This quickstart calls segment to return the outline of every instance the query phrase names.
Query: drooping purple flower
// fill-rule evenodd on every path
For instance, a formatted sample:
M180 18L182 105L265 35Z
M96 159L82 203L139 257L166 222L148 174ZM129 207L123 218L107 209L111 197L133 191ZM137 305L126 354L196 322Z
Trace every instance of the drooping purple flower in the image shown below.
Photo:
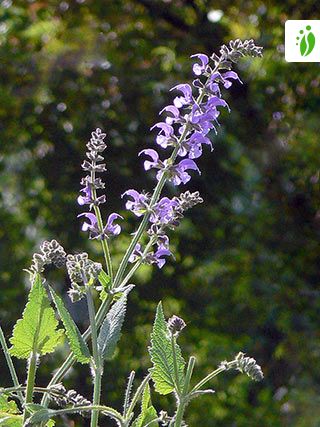
M172 166L169 171L169 181L173 182L174 185L180 185L181 183L185 184L192 178L186 170L196 170L200 175L201 173L196 164L193 160L189 159L183 159L185 160L181 160L178 164Z
M131 197L134 200L127 200L126 205L125 204L126 209L132 211L135 215L139 217L143 215L147 210L150 197L146 194L144 193L140 193L133 189L131 189L126 191L126 192L122 194L122 197L127 196Z
M156 143L166 149L168 145L172 145L176 142L176 138L174 136L174 130L172 126L167 123L163 122L159 122L154 125L151 129L152 130L155 128L161 129L160 130L156 139Z
M165 265L166 261L166 259L162 257L173 255L169 249L164 248L160 248L153 254L151 262L157 265L160 269Z
M202 154L202 144L205 144L210 146L212 151L213 149L212 144L209 138L205 136L202 132L194 132L188 141L186 141L187 149L188 153L188 157L191 159L199 158Z
M164 197L160 199L158 203L156 203L150 216L150 222L155 223L164 224L168 224L174 217L175 210L174 210L179 204L177 200L171 199L167 197Z
M193 103L192 90L191 86L188 84L179 84L172 88L171 91L174 90L178 90L182 92L184 96L176 97L174 100L174 106L178 108L180 108L186 105L189 105Z
M138 259L142 258L143 254L142 250L141 249L141 244L137 243L134 250L130 256L129 258L129 262L132 263L136 262Z
M223 82L224 87L227 89L232 86L232 81L229 80L238 80L241 84L242 82L237 73L233 71L228 71L226 72L221 74L221 75Z
M155 168L160 169L164 167L164 165L162 161L160 161L158 153L155 150L151 149L145 149L141 151L140 151L138 155L144 154L150 157L152 161L148 160L145 160L144 163L144 168L146 171L152 169L150 168Z
M193 66L193 70L194 74L198 76L204 73L204 71L206 71L207 66L209 62L209 59L207 55L203 54L195 54L191 56L191 58L198 57L201 63L202 64L196 63Z
M79 191L85 194L83 195L78 196L77 200L78 204L82 206L82 205L89 204L93 203L91 187L90 186L87 182L86 185L83 189L82 189Z
M119 218L122 219L124 218L120 215L116 213L113 213L109 215L106 225L103 231L105 236L107 237L119 235L121 231L121 228L119 224L114 224L114 221Z
M89 223L85 221L82 225L81 230L85 232L88 231L90 232L90 238L96 238L100 235L100 231L98 226L98 222L95 214L88 212L90 213L82 213L77 216L80 217L84 217L89 220Z
M171 105L164 107L160 112L159 114L161 114L164 112L168 113L167 114L166 121L169 125L171 125L176 122L180 119L180 114L179 110L176 106L172 105Z

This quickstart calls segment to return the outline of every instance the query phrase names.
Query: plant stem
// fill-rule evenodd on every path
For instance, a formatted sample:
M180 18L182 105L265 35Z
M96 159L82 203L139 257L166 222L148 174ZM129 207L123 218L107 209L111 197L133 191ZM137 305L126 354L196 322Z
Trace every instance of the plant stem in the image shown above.
M186 405L185 401L182 398L179 402L178 407L176 412L175 417L174 427L181 427L183 419L183 417Z
M2 328L0 326L0 341L6 360L11 376L13 383L15 387L19 387L20 385L14 365L10 354L9 351ZM23 394L19 390L18 395L19 399L22 404L24 400Z
M94 384L93 401L93 405L100 405L101 383L103 368L97 341L97 327L95 315L95 311L91 288L86 284L86 293L88 309L91 329L92 349L93 353L93 364L92 368L94 373ZM95 410L92 413L91 423L91 427L98 427L98 422L99 412Z
M34 352L32 352L29 359L28 364L29 364L28 369L27 382L26 389L25 404L30 403L32 403L33 399L33 392L35 383L35 379L37 364L37 354ZM24 407L23 419L24 423L26 420L28 415L28 411Z
M203 379L193 387L192 392L199 390L201 388L209 381L213 378L215 377L226 370L226 368L224 367L219 367L219 368L209 374Z
M113 270L111 257L109 247L106 238L104 238L100 240L107 268L107 271L110 277L111 284L112 286L113 280ZM103 231L103 223L100 209L98 206L94 206L94 209L98 224L101 234Z
M176 342L175 338L173 334L171 334L171 343L173 356L174 374L175 376L176 390L180 399L181 396L181 391L180 384L179 373L177 364L176 351Z

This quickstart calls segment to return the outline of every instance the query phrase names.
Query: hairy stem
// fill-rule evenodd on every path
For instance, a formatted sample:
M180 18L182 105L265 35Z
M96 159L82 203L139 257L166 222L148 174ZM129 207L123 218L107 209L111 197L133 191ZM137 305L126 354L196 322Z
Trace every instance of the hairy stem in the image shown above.
M181 427L185 410L186 404L184 400L182 399L180 399L178 405L174 420L174 427Z
M197 391L203 387L206 383L210 381L210 380L226 370L226 368L224 367L219 367L219 368L209 374L203 379L193 387L192 392Z
M172 333L171 338L171 342L173 357L174 374L175 378L176 391L179 397L181 396L181 390L180 386L179 373L177 364L176 351L176 341L174 336Z
M27 383L26 387L25 404L32 403L33 399L33 393L34 389L36 372L37 366L37 361L38 355L34 352L32 352L29 359L28 364L28 368ZM24 423L26 420L28 415L28 411L24 407L23 419Z
M15 387L19 387L20 385L16 371L10 354L9 351L2 328L0 326L0 341L6 360L11 376L13 383ZM22 403L24 399L23 394L19 390L18 395L19 399L21 403Z
M95 310L94 305L91 288L86 284L86 293L88 309L91 329L92 349L93 353L93 364L92 368L94 375L94 381L93 404L98 405L100 404L101 386L101 381L103 368L101 359L98 347L97 338L97 327L95 315ZM99 412L94 410L92 413L91 423L91 427L98 427L98 422Z

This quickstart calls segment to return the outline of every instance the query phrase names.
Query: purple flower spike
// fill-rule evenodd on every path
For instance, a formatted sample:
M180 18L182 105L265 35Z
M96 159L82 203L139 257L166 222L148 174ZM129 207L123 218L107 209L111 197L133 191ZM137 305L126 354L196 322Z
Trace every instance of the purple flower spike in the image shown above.
M104 235L107 237L119 235L121 231L121 228L119 224L113 224L114 221L119 218L122 219L124 218L120 215L116 213L113 213L109 215L106 225L104 228Z
M80 190L85 195L80 195L77 199L78 204L82 206L82 205L89 204L93 203L92 195L92 191L91 190L90 185L87 184L84 188Z
M128 200L126 203L126 209L132 211L135 215L139 217L143 215L146 211L148 207L149 198L146 194L140 193L133 189L131 189L126 191L126 192L122 194L122 197L127 196L131 197L134 200Z
M201 63L201 65L197 63L193 65L193 71L195 75L200 76L206 69L209 62L209 59L207 55L203 54L196 54L191 56L191 58L192 58L196 57L200 59Z
M151 158L153 160L151 161L148 160L144 161L144 168L146 171L151 169L152 168L160 168L161 163L160 163L158 154L155 150L151 149L145 149L141 151L140 151L138 155L145 154Z
M181 183L186 184L191 178L191 176L185 171L189 169L196 170L200 175L201 173L196 164L193 160L189 159L185 159L181 161L177 165L173 166L170 172L171 178L170 176L170 181L171 181L176 185L180 185Z
M184 96L178 97L177 96L174 100L174 106L178 108L191 104L193 102L192 93L192 89L190 85L188 84L180 84L170 89L173 90L178 90L182 92Z

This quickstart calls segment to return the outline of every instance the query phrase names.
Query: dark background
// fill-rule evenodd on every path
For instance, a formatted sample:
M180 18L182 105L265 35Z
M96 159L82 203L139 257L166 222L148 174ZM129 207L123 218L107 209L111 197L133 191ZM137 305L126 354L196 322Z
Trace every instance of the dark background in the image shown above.
M28 281L23 269L30 265L32 254L44 239L57 238L69 252L87 250L92 258L102 261L100 247L80 232L76 199L82 172L80 167L91 130L99 126L107 133L107 203L103 215L124 209L120 195L128 188L152 190L154 183L144 172L137 151L154 145L154 134L148 130L158 119L158 111L170 102L169 87L192 79L190 54L201 52L209 54L233 38L254 38L264 49L264 59L245 59L237 66L244 85L235 84L226 96L232 111L223 113L218 137L214 137L215 152L206 151L199 163L203 176L195 176L185 189L199 190L206 202L188 213L182 225L171 237L176 259L159 272L146 266L133 278L137 288L131 293L129 309L118 353L106 367L102 396L103 402L120 409L126 378L133 368L141 379L151 364L146 350L156 305L162 298L167 316L178 313L189 324L180 340L186 355L197 355L196 375L198 380L224 359L230 359L241 350L256 358L263 368L266 379L257 385L244 376L229 373L212 382L217 394L196 400L188 407L186 420L190 426L285 426L308 427L320 426L319 245L320 210L319 206L319 64L287 64L284 59L284 24L287 19L317 19L319 12L316 1L273 1L139 0L17 1L3 0L0 9L0 239L1 323L8 338L26 300ZM87 369L77 365L64 383L90 398L91 384ZM53 369L65 358L67 347L44 359L38 374L37 384L46 385ZM133 217L123 212L127 219L123 234L111 245L117 263L137 223ZM64 296L70 284L63 273L51 272L50 280ZM72 305L72 311L82 329L88 324L85 305ZM173 410L173 399L154 396L155 407ZM1 354L1 386L12 384ZM212 22L212 9L224 12L220 20ZM20 378L24 382L25 365L17 361ZM111 421L102 420L101 426L113 425ZM77 427L86 423L74 417Z

